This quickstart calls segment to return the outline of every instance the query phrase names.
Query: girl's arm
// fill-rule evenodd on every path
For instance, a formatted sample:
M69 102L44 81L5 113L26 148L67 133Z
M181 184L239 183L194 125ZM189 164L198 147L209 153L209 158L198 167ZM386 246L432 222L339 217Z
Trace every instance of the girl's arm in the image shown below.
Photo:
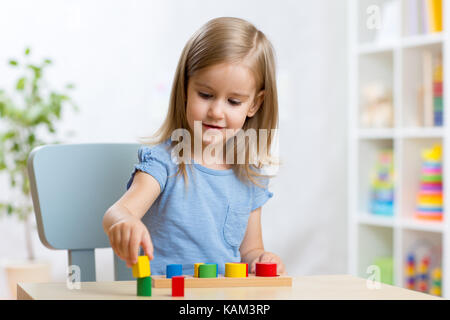
M160 193L160 186L158 181L152 176L141 171L137 171L134 176L133 183L123 196L106 211L103 220L103 228L109 239L114 252L122 259L126 261L128 268L136 263L139 251L139 246L141 246L151 261L153 258L153 247L150 235L146 227L141 221L141 219L149 209Z
M261 207L250 213L247 229L243 240L240 247L241 261L249 264L249 268L251 273L255 273L255 268L256 262L270 262L277 263L277 274L285 274L285 268L283 263L279 257L273 253L265 251L263 243L261 225Z

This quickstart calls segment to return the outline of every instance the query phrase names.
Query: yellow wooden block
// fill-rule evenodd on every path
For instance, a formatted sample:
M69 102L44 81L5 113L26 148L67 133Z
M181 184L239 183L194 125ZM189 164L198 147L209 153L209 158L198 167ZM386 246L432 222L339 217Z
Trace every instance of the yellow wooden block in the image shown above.
M195 263L194 266L194 277L197 278L199 277L199 266L205 263Z
M246 276L246 264L236 263L226 263L225 266L225 277L240 278L245 278Z
M150 264L149 260L147 256L139 256L138 258L138 262L132 266L132 273L134 278L143 278L148 277L151 275Z

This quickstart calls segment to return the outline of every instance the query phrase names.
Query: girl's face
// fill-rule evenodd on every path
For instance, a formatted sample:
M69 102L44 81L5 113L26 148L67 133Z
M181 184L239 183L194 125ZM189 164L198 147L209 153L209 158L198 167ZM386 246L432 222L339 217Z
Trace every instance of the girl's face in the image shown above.
M232 129L234 134L243 127L247 117L252 117L258 110L263 100L263 91L256 93L256 86L254 77L249 68L245 65L241 63L222 63L199 70L192 76L188 79L186 115L188 123L193 133L194 131L194 121L200 121L202 130L202 144L205 146L211 143L211 136L205 137L205 131L212 129L207 133L221 133L223 137L222 143L225 145L226 131ZM210 127L214 126L218 128Z

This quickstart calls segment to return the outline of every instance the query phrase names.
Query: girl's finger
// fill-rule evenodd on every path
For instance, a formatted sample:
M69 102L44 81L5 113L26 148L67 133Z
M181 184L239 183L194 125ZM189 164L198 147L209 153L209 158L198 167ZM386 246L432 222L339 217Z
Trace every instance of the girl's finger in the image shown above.
M126 227L123 230L122 228L121 237L120 246L122 254L126 260L130 260L129 249L130 234L131 232L130 228Z
M141 239L141 232L131 231L131 233L129 243L129 249L128 247L129 253L129 260L130 264L136 264L138 259L139 249L139 243Z
M255 270L256 262L252 262L251 266L250 273L255 273Z
M153 258L153 245L149 235L147 232L144 232L143 237L142 235L140 244L141 245L143 249L145 254L148 256L149 260L152 260Z
M270 262L274 261L273 256L269 254L263 254L262 256L261 254L260 261L261 262Z

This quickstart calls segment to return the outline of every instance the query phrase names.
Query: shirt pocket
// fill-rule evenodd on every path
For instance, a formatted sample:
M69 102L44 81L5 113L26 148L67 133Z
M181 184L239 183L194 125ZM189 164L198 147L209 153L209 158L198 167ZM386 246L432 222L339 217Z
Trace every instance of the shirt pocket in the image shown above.
M229 245L233 247L237 247L241 244L245 234L248 222L249 216L249 209L244 207L240 206L229 205L227 209L227 213L224 225L223 232L225 242Z

